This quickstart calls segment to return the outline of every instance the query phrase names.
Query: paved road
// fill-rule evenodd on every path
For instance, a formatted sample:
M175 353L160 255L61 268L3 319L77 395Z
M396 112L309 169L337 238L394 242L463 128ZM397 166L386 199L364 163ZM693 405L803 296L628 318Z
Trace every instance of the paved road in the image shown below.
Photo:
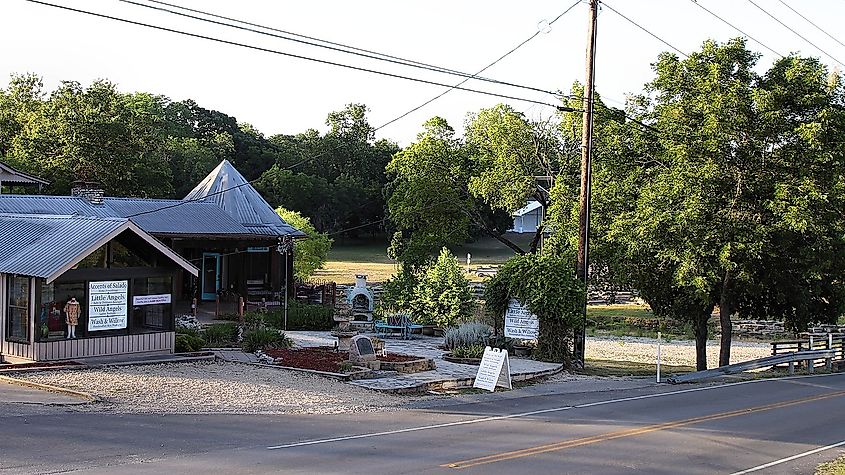
M82 472L87 473L246 473L567 473L731 474L840 442L837 447L759 470L753 473L811 473L818 462L836 457L845 446L845 375L820 376L702 387L645 387L598 393L575 393L529 390L496 397L474 397L472 402L390 413L323 416L165 415L136 415L71 413L61 407L29 416L0 414L0 473Z

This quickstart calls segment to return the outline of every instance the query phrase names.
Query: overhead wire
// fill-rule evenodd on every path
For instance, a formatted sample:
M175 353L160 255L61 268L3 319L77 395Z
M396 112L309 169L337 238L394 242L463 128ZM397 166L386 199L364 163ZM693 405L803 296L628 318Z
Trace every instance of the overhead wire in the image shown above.
M845 66L843 63L826 51L805 37L776 17L768 11L760 6L753 0L746 0L762 12L800 38L839 64Z
M599 3L612 11L630 23L651 36L659 41L677 52L684 57L688 57L688 55L684 52L670 43L644 27L635 21L620 12L603 0L601 0Z
M419 110L444 96L450 92L458 88L471 79L476 77L491 67L495 65L537 37L542 32L539 28L536 32L508 51L471 76L461 81L455 85L449 88L407 111L375 128L374 131L377 131ZM576 0L573 4L547 24L551 26L581 2L580 0Z
M311 57L224 39L146 23L128 19L47 2L40 0L24 0L28 2L88 15L134 25L215 42L279 55L308 61L333 66L421 83L438 86L449 87L464 91L506 99L554 107L556 105L537 100L463 87L454 87L445 83L408 76L342 63Z
M738 32L760 45L767 49L776 55L781 57L785 56L783 55L767 45L739 28L714 12L704 6L697 0L689 0L694 4L725 24L729 26Z
M813 26L820 31L843 47L845 47L845 43L844 43L832 35L827 31L819 26L808 18L796 10L786 2L783 0L779 0L780 4L781 3L797 15Z
M196 20L236 29L316 47L367 58L440 73L458 76L490 83L554 95L554 91L479 76L455 70L367 50L328 41L317 38L309 37L266 26L256 24L199 10L187 8L155 0L146 0L153 3L160 4L234 22L248 25L267 30L279 32L289 35L302 37L307 39L301 39L281 34L272 33L253 28L249 28L189 14L132 0L116 0L121 2ZM326 44L316 43L321 42Z

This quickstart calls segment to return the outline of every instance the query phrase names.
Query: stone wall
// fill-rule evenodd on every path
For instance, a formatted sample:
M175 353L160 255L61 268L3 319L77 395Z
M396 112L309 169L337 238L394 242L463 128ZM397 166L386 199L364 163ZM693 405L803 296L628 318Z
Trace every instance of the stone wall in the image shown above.
M732 334L736 336L774 338L791 337L795 335L785 329L784 322L780 321L764 320L734 320ZM845 333L845 325L817 325L808 329L808 333L820 334L833 333Z

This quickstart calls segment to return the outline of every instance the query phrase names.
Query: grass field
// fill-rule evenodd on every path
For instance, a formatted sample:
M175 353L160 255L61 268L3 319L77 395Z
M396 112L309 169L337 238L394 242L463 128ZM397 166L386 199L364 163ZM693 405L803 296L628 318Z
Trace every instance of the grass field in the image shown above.
M585 368L576 372L582 374L593 376L655 376L656 372L656 365L654 364L624 361L619 361L596 359L587 359ZM663 364L661 367L661 374L668 375L695 371L695 368L690 366L681 366L667 365Z

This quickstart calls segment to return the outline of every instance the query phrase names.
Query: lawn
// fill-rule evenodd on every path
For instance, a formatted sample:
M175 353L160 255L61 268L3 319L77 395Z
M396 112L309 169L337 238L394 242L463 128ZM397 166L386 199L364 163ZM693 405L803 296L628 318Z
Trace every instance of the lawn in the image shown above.
M587 359L585 368L577 371L578 374L594 376L656 376L656 365L651 363L645 363L596 359ZM681 366L667 365L663 364L661 367L661 375L667 375L691 372L695 371L695 368L690 366Z

